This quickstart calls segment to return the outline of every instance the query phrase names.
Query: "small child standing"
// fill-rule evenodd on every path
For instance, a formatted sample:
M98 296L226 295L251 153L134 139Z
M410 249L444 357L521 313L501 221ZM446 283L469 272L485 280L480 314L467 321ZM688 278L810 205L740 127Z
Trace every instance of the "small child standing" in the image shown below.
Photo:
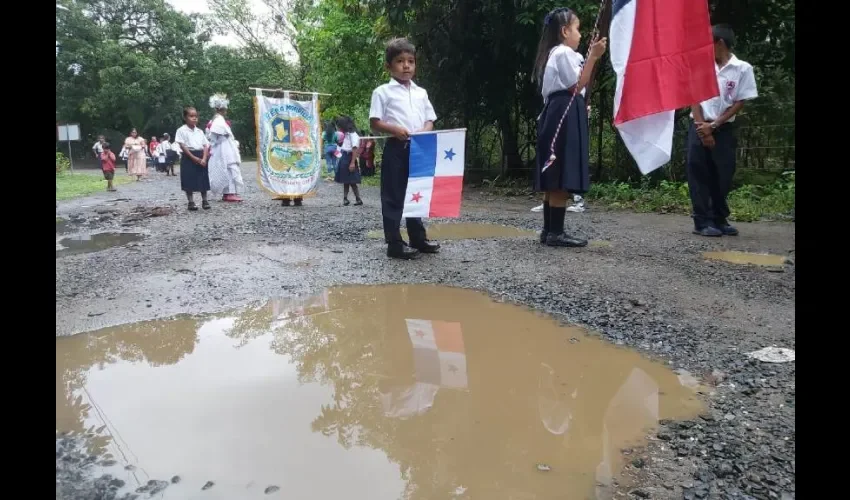
M107 191L111 192L115 192L116 190L113 185L113 181L115 172L115 166L116 158L115 154L111 151L110 144L106 142L101 142L101 149L102 151L99 158L104 177L107 182Z
M207 199L210 183L207 166L209 158L209 142L204 131L197 126L198 120L197 110L193 107L186 107L183 112L183 116L185 124L178 129L175 135L175 142L179 144L183 152L181 163L181 189L186 193L189 211L198 211L193 196L193 192L200 192L202 199L202 208L208 211L211 207Z
M100 163L103 150L103 145L106 141L105 136L100 134L97 139L92 148L95 157L98 161ZM102 164L101 167L102 169Z
M358 185L361 181L361 174L357 162L360 151L359 145L360 139L357 133L353 119L346 116L342 116L337 119L337 127L343 134L343 142L340 148L342 153L336 170L335 181L344 185L344 191L343 206L351 205L348 199L349 188L353 191L356 199L355 206L363 205L360 195Z
M416 66L415 55L416 47L406 39L400 38L387 43L385 54L386 67L392 78L389 82L378 87L372 93L370 111L370 123L372 130L392 135L385 143L381 173L381 199L384 231L388 257L407 260L415 258L419 253L437 253L440 248L439 244L428 241L425 227L420 218L407 218L406 223L410 244L403 241L400 229L409 175L409 139L411 133L433 130L433 123L437 117L426 91L412 81Z
M159 144L156 151L156 162L162 162L163 168L167 176L173 175L173 167L176 154L172 149L169 133L165 133L162 137L162 140Z
M556 8L545 16L542 35L539 43L532 80L538 84L544 101L544 107L538 119L538 130L536 154L537 165L534 182L535 191L543 193L543 229L540 236L540 242L548 246L561 247L583 247L588 244L587 240L564 233L564 225L567 200L570 194L585 194L589 188L589 151L588 147L589 125L584 94L596 64L605 51L607 42L605 38L591 41L590 52L587 61L576 51L581 38L579 17L569 8ZM555 157L550 166L545 167L554 152Z

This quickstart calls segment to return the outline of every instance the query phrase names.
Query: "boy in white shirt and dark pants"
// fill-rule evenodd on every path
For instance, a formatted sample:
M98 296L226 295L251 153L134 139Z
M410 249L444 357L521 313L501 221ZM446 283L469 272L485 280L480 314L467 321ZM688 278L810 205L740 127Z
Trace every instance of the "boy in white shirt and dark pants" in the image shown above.
M720 94L716 97L692 106L692 115L694 122L689 129L687 148L687 172L690 195L692 203L695 234L713 237L738 235L738 230L728 223L730 212L727 201L736 167L737 136L734 123L736 114L742 109L745 101L756 98L758 94L752 66L736 57L731 51L735 41L734 33L728 25L716 25L712 28L714 37L716 69Z
M437 117L426 91L412 81L415 71L415 47L405 39L395 39L388 43L386 49L386 65L392 77L391 81L373 90L370 109L370 122L372 130L392 135L386 142L383 152L381 175L381 196L383 223L388 257L400 259L413 259L420 253L438 253L440 245L427 240L426 230L420 218L407 218L406 223L410 244L403 242L400 229L409 174L409 138L411 133L433 130L433 123Z

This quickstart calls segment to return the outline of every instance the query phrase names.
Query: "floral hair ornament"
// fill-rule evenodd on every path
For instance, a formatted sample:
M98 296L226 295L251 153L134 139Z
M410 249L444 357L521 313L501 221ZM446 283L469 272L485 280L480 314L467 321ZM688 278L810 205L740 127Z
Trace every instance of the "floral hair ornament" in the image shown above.
M229 101L226 94L221 93L217 93L209 98L209 106L214 109L227 109L229 105Z
M558 14L562 12L570 12L570 8L562 7L561 8L557 8L553 10L546 15L544 19L544 26L548 26L554 18Z

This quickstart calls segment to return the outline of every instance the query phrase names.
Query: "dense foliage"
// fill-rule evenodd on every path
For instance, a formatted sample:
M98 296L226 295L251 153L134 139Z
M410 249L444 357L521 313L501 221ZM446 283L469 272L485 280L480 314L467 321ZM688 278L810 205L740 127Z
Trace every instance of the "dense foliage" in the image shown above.
M345 114L353 116L360 128L366 128L370 91L388 78L383 62L383 43L394 36L407 36L418 45L418 81L427 89L441 118L439 127L468 127L468 174L470 179L497 176L527 177L532 160L536 117L542 102L530 81L529 74L543 16L558 2L547 0L264 0L267 13L253 14L247 0L210 0L213 16L183 15L162 0L61 0L70 11L57 10L57 120L78 122L89 139L105 131L113 141L123 138L132 126L148 136L176 130L183 105L196 104L204 117L209 111L205 99L216 90L231 95L233 127L247 152L255 146L250 86L320 91L334 94L322 101L324 118ZM780 172L794 167L795 4L789 0L710 0L713 21L731 23L739 37L736 53L755 65L761 98L746 109L741 137L740 167ZM637 179L638 173L611 124L614 78L607 61L602 62L592 93L592 157L594 179ZM674 160L650 180L683 181L681 142L687 115L683 110ZM585 35L590 32L601 2L594 0L574 0L569 4L582 18ZM227 31L242 41L239 49L211 45L212 36Z

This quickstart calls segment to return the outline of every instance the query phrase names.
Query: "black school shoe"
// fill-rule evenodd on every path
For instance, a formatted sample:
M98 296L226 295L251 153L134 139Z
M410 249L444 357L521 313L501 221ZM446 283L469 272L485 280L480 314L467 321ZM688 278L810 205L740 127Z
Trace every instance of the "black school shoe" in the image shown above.
M426 240L425 241L418 243L410 245L415 249L422 253L430 254L434 254L438 253L441 247L440 244Z
M411 260L416 258L420 253L420 251L411 247L404 243L394 243L387 246L387 256L391 258L405 260Z
M282 202L282 206L286 207L290 206L291 199L285 198L281 200Z
M541 245L542 245L546 243L547 235L548 237L548 232L546 231L542 231L540 232L539 241Z
M738 236L739 232L737 228L727 223L719 223L716 228L721 231L723 235L728 236Z
M294 206L298 206L299 207L303 205L303 199L301 198L295 198L294 202Z
M724 233L719 229L713 226L706 226L702 228L695 228L692 233L695 234L706 237L721 237Z
M586 247L589 241L563 233L558 234L548 233L544 245L556 247Z

